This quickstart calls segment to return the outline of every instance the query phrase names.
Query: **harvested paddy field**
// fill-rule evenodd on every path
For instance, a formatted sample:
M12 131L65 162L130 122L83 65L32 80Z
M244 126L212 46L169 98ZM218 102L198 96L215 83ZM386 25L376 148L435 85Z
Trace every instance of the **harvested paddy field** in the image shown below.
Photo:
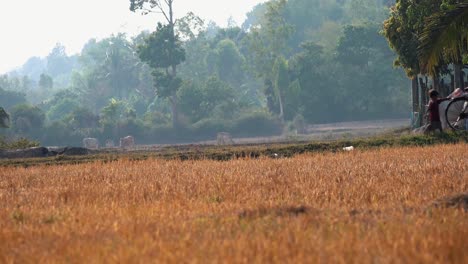
M67 262L71 263L94 262L168 262L187 263L251 262L366 263L468 263L468 235L467 200L463 198L435 203L436 199L468 193L467 143L426 147L399 147L375 149L345 153L310 153L282 159L258 158L234 159L227 161L201 160L167 160L157 159L135 160L124 158L111 162L98 161L77 165L18 167L1 167L0 174L0 262L7 263Z

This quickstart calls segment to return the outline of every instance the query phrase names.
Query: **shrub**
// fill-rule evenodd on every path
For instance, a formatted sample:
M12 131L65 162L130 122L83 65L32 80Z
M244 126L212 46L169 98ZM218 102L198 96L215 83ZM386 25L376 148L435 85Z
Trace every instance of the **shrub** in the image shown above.
M193 134L197 136L197 138L211 139L215 138L218 132L226 132L231 130L231 128L232 124L228 121L220 119L217 119L209 118L207 119L203 119L194 124L193 123L192 130Z
M145 133L145 127L142 121L138 119L126 119L126 120L119 122L119 130L118 128L119 137L124 137L130 135L131 135L137 138L143 138Z
M147 134L146 141L151 142L149 143L164 144L175 143L188 142L192 141L190 137L192 136L191 131L187 128L183 128L179 127L178 129L173 128L172 125L161 125L152 127L149 134Z
M35 141L31 141L31 140L25 138L21 138L14 140L10 141L5 138L6 137L0 136L0 150L7 150L24 149L34 147L38 147L39 143Z
M307 128L304 117L302 115L298 114L298 116L297 114L292 122L292 123L297 132L297 133L301 134L305 134L307 132Z
M267 136L278 135L282 133L282 127L281 122L270 114L265 112L254 112L250 113L247 113L243 115L235 121L231 131L236 137L249 136Z
M70 128L67 124L61 121L54 121L43 129L44 132L42 136L42 140L43 144L51 146L81 146L82 139L88 136L82 133L82 129L74 129Z
M41 131L43 127L45 120L45 115L41 109L35 106L30 105L26 104L20 104L22 105L17 105L12 109L11 113L11 117L12 127L15 132L32 137L40 137Z

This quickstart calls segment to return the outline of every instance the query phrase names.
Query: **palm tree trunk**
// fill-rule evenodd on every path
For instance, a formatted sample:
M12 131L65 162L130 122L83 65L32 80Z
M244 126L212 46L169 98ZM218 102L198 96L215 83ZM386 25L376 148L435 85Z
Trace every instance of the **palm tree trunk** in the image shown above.
M424 117L426 110L426 105L428 101L427 98L428 98L427 87L424 82L423 78L419 78L418 81L419 105L419 109L418 109L420 116L420 124L418 124L422 127L425 123L425 119Z
M437 71L433 77L433 88L441 93L442 93L440 85L439 73Z
M454 84L454 90L458 88L462 88L464 82L463 78L462 71L463 64L459 62L455 63L454 64L454 73L455 77Z
M412 80L412 109L413 113L419 111L419 96L418 85L418 81L417 77L413 77Z

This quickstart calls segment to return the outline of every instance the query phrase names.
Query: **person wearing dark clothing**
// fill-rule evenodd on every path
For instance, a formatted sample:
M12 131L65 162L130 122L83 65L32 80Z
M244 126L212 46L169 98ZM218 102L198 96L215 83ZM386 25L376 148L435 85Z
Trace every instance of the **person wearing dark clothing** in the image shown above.
M442 133L442 126L440 118L439 108L439 104L445 101L450 100L450 98L439 98L439 94L436 90L432 89L429 92L430 100L426 114L429 118L429 123L425 130L425 133L432 132L438 130Z

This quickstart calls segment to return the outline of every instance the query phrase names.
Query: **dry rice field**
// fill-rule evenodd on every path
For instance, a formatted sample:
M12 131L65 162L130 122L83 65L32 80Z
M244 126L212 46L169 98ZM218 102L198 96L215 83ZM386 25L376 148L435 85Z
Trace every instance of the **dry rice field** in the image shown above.
M0 263L226 263L468 263L468 223L467 212L459 208L436 208L429 206L437 198L468 192L468 149L466 144L416 148L393 148L345 153L307 154L288 159L242 159L225 162L212 161L122 160L109 163L98 162L80 165L40 166L25 168L0 167Z

